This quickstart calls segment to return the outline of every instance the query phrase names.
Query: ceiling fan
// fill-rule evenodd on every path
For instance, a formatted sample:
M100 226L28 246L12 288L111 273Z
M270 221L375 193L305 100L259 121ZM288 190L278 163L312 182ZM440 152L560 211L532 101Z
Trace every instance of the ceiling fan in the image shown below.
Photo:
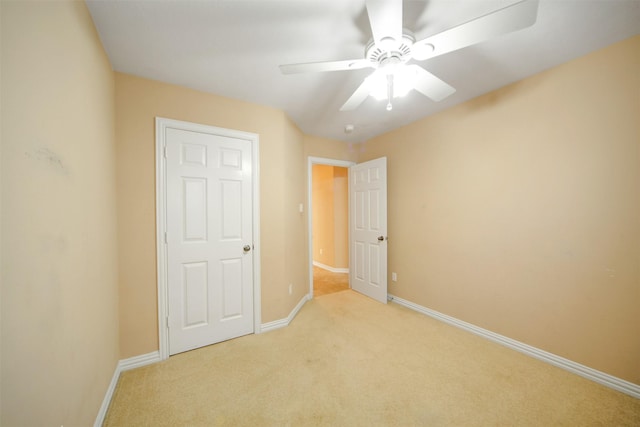
M455 93L455 88L416 64L409 64L410 60L421 61L473 45L497 36L522 29L534 24L537 17L538 0L524 0L416 42L413 33L402 26L402 0L366 0L366 8L370 23L373 37L366 46L364 58L360 59L280 65L283 74L348 70L372 68L376 71L367 77L340 109L340 111L354 110L370 95L380 99L387 99L387 110L392 110L392 99L405 94L413 88L434 101L439 101Z

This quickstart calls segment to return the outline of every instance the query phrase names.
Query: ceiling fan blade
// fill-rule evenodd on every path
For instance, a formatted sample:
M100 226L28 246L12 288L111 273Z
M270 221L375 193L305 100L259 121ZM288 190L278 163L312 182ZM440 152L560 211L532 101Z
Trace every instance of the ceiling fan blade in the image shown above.
M283 74L291 74L311 72L322 72L333 71L352 70L373 67L373 63L366 59L356 59L354 60L333 61L323 62L318 62L280 65L279 68Z
M497 36L529 27L535 23L537 18L538 0L524 0L473 20L414 43L413 50L415 60L422 60L437 56L479 43Z
M340 109L340 111L350 111L356 109L369 95L369 83L366 78L363 82L356 90Z
M424 69L416 65L410 65L416 75L416 79L414 83L414 89L436 102L441 100L455 93L456 89Z
M402 15L403 11L402 4L402 0L366 0L366 7L369 19L375 44L384 49L385 44L384 39L391 38L399 44L402 40ZM393 43L389 48L395 47Z

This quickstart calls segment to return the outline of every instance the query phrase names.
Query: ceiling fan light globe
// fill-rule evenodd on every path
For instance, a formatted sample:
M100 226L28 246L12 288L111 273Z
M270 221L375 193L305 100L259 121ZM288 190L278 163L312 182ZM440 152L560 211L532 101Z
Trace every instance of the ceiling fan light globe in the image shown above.
M382 100L387 99L387 74L381 70L377 70L366 79L369 92L371 96L378 100Z
M409 91L413 90L413 84L401 80L397 80L394 86L394 98L397 97L403 97L407 95Z
M395 87L394 88L394 97L400 97L404 96L408 93L414 88L417 77L417 74L415 69L416 65L410 65L401 67L396 74L394 80Z

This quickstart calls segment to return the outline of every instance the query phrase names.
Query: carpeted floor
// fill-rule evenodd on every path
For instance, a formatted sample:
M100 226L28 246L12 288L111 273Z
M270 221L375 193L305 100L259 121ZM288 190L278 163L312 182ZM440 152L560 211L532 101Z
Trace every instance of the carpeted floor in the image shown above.
M171 357L168 361L125 372L121 375L104 426L503 426L640 426L640 400L628 396L395 304L383 305L350 290L316 298L307 302L289 326L271 332L243 337Z
M348 273L336 273L314 266L313 269L313 279L314 297L325 295L349 289L349 277Z

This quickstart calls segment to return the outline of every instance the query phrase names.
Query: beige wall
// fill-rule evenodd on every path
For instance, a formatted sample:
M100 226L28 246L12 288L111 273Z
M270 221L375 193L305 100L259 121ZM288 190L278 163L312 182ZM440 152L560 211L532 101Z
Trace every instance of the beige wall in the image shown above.
M115 185L114 90L113 73L83 2L4 2L0 2L2 42L2 309L1 424L5 426L85 426L93 424L116 366L118 358L118 329Z
M347 168L321 164L314 164L312 170L313 240L313 261L335 268L348 268L348 180Z
M303 135L304 147L304 159L306 163L307 157L316 157L337 160L353 161L357 160L359 153L362 149L361 144L355 144L329 139L307 135Z
M280 262L279 268L283 278L282 282L272 282L270 287L265 290L264 281L268 279L269 271L264 268L265 253L262 254L263 268L262 323L286 318L308 292L309 285L308 247L306 243L307 217L304 209L306 198L306 168L303 159L304 147L303 134L283 112L278 111L283 132L283 136L279 144L281 158L262 162L267 155L261 156L261 170L279 170L283 173L276 184L261 182L263 198L262 209L273 201L272 196L278 192L282 198L280 209L267 218L262 218L262 250L268 252L272 250L271 240L281 240L281 252L276 252L271 258ZM275 224L282 228L282 233L278 235L271 234L266 231ZM261 144L261 149L270 150L270 146ZM299 211L299 204L303 204L304 213ZM289 295L289 284L293 292Z
M389 272L398 272L398 283L390 283L390 293L640 385L640 37L635 37L499 90L370 141L359 161L387 155L389 174Z
M262 290L262 323L286 318L308 289L308 277L305 215L299 213L299 203L304 203L306 177L305 173L303 136L282 111L123 74L116 73L116 129L118 164L118 178L120 290L120 358L126 358L158 350L155 215L155 120L156 116L257 133L260 139L260 190ZM290 283L294 292L288 294Z

